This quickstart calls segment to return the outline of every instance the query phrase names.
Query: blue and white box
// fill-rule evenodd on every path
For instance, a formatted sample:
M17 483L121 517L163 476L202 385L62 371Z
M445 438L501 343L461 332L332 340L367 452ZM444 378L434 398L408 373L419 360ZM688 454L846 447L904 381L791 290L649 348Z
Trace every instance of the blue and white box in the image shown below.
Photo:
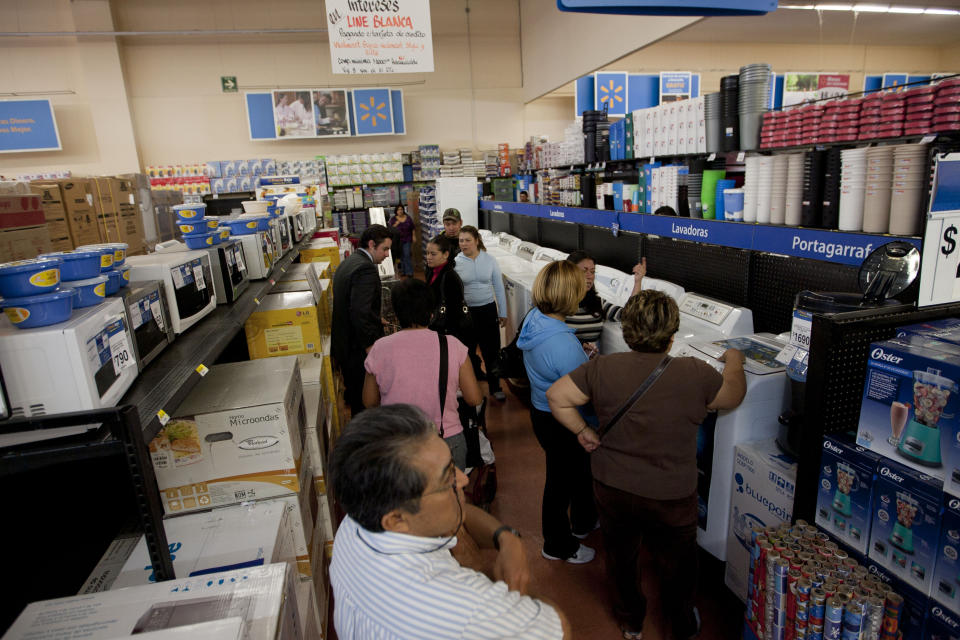
M960 617L956 613L945 608L937 600L931 600L927 617L924 637L930 640L960 640Z
M942 480L947 474L946 458L950 454L958 427L958 409L960 405L960 355L947 349L931 349L929 339L915 336L905 337L871 344L857 435L857 444Z
M930 637L926 634L927 626L927 617L930 600L926 595L919 592L891 574L878 564L868 560L863 565L871 575L876 577L889 586L904 599L904 606L900 621L899 630L902 634L902 640L925 640Z
M940 525L942 510L942 483L937 479L891 460L885 459L879 462L876 482L869 551L869 558L924 595L930 596L940 539Z
M880 456L864 448L827 435L823 440L819 487L815 520L817 525L860 555L867 555L872 519L872 496L877 467Z
M947 495L945 497L940 539L932 589L931 597L952 613L955 619L960 619L960 499Z
M951 343L960 345L960 319L954 318L945 318L947 319L932 320L896 328L898 338L913 335L924 336Z

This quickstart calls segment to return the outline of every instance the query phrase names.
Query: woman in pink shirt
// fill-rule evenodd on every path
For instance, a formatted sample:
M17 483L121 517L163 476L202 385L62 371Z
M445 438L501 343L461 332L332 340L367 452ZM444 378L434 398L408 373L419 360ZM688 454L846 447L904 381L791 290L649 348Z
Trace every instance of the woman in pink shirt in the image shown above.
M365 359L366 376L363 393L365 407L401 403L413 404L423 410L433 421L442 437L451 449L454 463L463 470L466 464L466 443L458 413L457 390L461 391L466 402L474 406L480 404L483 398L464 344L451 335L443 335L429 329L436 303L428 285L421 280L409 279L396 284L391 291L391 300L401 331L376 340ZM445 403L441 412L439 387L440 339L446 340L448 356Z

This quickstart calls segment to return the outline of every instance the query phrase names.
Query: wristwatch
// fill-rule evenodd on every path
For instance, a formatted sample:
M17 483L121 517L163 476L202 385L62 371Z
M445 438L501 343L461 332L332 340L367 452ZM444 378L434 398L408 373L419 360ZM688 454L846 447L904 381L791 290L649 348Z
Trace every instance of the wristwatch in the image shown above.
M501 525L493 534L493 542L495 549L499 551L500 549L499 539L502 533L506 531L511 533L520 539L521 535L520 532L516 529L508 525Z

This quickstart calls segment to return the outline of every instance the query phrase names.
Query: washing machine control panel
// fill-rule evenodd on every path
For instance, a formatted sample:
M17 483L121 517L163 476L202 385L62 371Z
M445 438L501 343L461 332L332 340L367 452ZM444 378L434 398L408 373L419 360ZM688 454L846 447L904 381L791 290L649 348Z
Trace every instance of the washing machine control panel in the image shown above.
M734 307L730 305L695 294L687 293L682 299L680 305L680 311L684 313L718 326L722 324L732 312Z
M530 262L533 262L535 253L538 248L538 246L532 243L524 242L518 246L516 253L517 257Z

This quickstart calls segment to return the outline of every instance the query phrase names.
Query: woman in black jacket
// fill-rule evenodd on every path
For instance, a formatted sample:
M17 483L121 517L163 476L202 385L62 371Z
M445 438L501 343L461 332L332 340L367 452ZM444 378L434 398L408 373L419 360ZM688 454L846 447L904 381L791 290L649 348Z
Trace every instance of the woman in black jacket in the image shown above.
M465 305L462 281L454 269L453 250L455 240L440 233L428 242L425 254L426 263L429 270L426 277L438 305L431 328L456 337L466 344L469 336L469 314L464 314Z

